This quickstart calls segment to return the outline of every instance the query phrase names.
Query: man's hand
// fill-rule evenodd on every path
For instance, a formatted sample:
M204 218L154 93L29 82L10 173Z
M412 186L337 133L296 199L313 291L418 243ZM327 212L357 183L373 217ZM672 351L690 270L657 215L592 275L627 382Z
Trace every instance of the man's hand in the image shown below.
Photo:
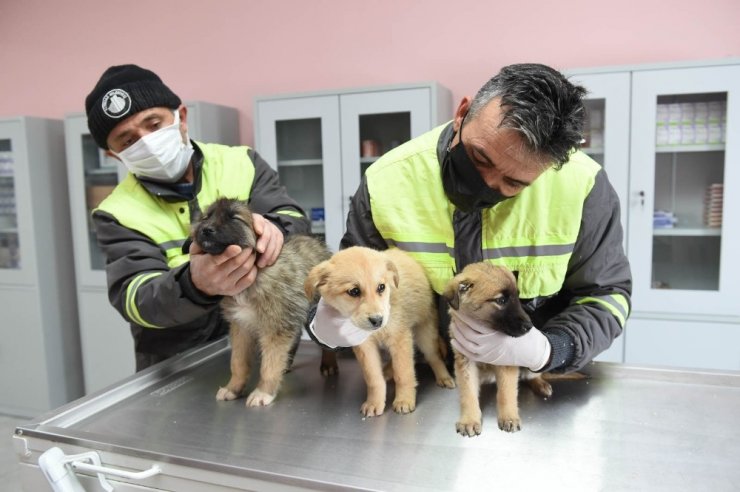
M253 213L253 222L254 230L258 238L255 249L260 255L257 261L257 267L262 268L274 264L280 254L284 241L284 236L281 230L274 224L259 214Z
M453 311L451 315L451 346L470 360L490 364L526 367L533 371L537 371L541 369L548 363L551 352L550 342L541 331L534 327L524 335L520 337L514 337L477 325L474 320Z
M211 296L217 295L232 296L237 294L253 284L257 276L258 268L256 264L256 254L252 249L248 248L243 249L236 245L230 245L219 255L212 255L205 253L197 243L193 242L190 247L190 273L193 284L202 292Z

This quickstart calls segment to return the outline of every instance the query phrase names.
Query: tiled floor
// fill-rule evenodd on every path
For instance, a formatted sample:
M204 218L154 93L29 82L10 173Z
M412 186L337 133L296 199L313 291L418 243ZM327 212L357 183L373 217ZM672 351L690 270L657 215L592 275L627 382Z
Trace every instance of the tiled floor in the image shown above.
M24 419L10 416L0 415L0 490L7 491L21 491L20 478L18 468L18 458L14 450L12 442L12 438L16 425L26 420Z

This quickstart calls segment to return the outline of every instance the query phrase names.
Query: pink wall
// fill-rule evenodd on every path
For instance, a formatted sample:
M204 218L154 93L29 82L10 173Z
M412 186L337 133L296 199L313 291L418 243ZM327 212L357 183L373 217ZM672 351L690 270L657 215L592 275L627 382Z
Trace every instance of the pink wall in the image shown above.
M84 98L104 69L113 64L136 63L156 71L182 99L209 101L239 108L242 143L253 143L252 99L258 95L435 80L451 89L455 100L472 93L504 64L527 61L543 62L561 69L722 58L740 56L740 1L736 0L622 0L618 2L529 0L498 2L479 0L381 0L361 2L352 0L253 0L114 2L99 0L68 0L61 2L26 0L0 2L0 116L31 115L61 118L68 112L84 111Z

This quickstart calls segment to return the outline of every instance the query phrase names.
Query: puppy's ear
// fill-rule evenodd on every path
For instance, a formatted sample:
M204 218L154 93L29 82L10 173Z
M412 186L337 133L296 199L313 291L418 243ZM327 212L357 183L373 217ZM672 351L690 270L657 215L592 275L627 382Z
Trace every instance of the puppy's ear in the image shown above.
M394 285L394 287L398 288L399 282L399 275L398 270L396 266L392 261L388 260L386 264L386 267L389 272L391 272Z
M445 291L443 292L443 296L446 300L452 309L457 311L459 308L460 302L458 286L458 282L452 281L447 284Z
M329 276L330 266L329 260L325 260L314 267L309 273L304 283L304 289L306 296L309 300L313 300L320 295L320 289L326 282Z

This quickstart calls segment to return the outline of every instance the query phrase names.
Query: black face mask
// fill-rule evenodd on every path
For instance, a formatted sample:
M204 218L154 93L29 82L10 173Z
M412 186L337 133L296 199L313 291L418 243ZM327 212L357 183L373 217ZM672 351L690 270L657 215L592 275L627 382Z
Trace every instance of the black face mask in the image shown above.
M458 144L451 148L448 145L447 154L442 165L443 186L446 194L457 208L466 213L476 210L491 207L504 200L510 198L491 188L487 185L471 160L463 144L462 137L462 128L464 121L464 116L460 128L460 136Z

